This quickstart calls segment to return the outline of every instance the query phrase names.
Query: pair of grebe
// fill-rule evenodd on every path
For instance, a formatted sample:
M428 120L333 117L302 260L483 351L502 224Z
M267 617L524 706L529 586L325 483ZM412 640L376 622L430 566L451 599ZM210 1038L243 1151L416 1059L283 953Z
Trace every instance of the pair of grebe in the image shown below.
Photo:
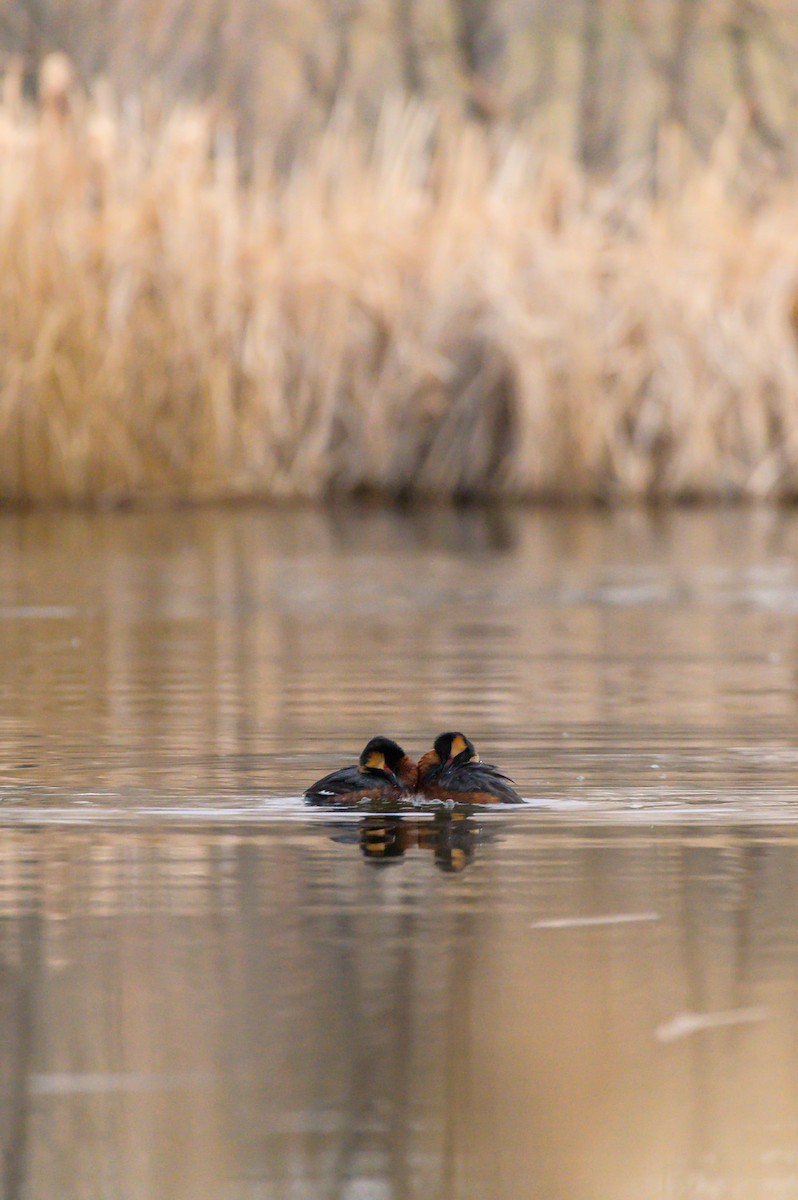
M464 804L523 803L521 798L495 766L482 762L472 742L461 732L446 732L435 740L433 749L424 754L417 763L395 742L385 737L375 737L367 743L356 765L337 770L317 782L305 792L306 802L319 805L353 805L368 801L393 802L419 796L427 800L448 801Z

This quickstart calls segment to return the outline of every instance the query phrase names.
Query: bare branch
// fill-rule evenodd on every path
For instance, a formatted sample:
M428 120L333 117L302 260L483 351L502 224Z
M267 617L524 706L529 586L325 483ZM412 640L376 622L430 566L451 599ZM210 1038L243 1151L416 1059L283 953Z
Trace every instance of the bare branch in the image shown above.
M466 76L469 108L472 115L484 122L489 122L497 116L503 107L499 93L504 73L506 49L506 36L497 14L495 0L452 0L456 31L456 44Z
M598 168L602 157L602 119L600 93L601 89L603 28L602 0L583 0L582 52L581 78L578 102L579 120L578 128L579 154L582 163L589 169Z
M761 99L751 56L751 47L752 37L750 23L751 16L756 16L756 11L744 0L737 0L732 21L729 26L728 32L732 47L736 80L747 111L751 127L765 146L781 154L785 148L784 142L767 117Z
M424 89L423 67L422 62L423 58L417 26L416 0L393 0L395 28L398 36L404 87L411 94L421 94Z
M689 67L694 34L699 12L701 0L678 0L676 11L672 52L667 65L668 96L667 105L667 117L679 124L685 129L689 129L690 110L689 89Z

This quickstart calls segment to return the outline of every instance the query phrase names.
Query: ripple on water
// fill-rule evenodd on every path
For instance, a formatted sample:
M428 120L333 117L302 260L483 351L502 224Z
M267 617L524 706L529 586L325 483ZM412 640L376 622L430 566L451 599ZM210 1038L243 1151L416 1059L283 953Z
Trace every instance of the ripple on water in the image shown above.
M798 764L795 612L798 608L798 520L792 512L593 513L446 511L394 514L331 510L325 514L240 510L139 514L4 515L0 520L0 1096L0 1171L24 1171L25 1200L104 1195L133 1200L308 1197L515 1200L527 1195L612 1200L794 1195L798 1164L795 1035L798 1012ZM526 805L464 814L423 811L390 815L308 809L300 797L310 781L355 759L368 737L383 731L418 756L440 730L460 727L515 779Z

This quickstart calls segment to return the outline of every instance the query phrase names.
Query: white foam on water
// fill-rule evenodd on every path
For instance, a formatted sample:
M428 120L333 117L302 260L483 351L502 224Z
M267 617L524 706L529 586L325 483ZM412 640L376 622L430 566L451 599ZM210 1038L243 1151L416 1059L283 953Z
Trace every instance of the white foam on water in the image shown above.
M723 1010L711 1013L700 1013L684 1012L661 1024L655 1030L655 1036L660 1042L670 1043L698 1032L742 1024L764 1022L770 1017L770 1009L760 1006L727 1010Z
M212 1082L212 1076L209 1072L196 1071L192 1072L152 1073L139 1072L35 1073L29 1076L28 1091L32 1095L66 1096L70 1095L101 1094L112 1092L146 1092L198 1087Z
M579 917L579 916L547 918L532 922L529 928L548 929L572 928L614 925L656 921L660 919L660 914L653 912L635 913L607 914Z

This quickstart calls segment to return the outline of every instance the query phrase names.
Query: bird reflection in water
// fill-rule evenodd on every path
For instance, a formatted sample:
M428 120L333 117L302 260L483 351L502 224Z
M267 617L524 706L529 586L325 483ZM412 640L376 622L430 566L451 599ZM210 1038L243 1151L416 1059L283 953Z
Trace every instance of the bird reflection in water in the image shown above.
M476 846L493 839L493 835L470 819L468 813L447 811L434 814L431 820L410 819L397 815L369 815L362 818L355 830L337 831L332 840L344 843L357 844L363 856L368 862L379 865L401 862L409 850L417 849L432 854L435 865L446 873L460 873L473 861Z

